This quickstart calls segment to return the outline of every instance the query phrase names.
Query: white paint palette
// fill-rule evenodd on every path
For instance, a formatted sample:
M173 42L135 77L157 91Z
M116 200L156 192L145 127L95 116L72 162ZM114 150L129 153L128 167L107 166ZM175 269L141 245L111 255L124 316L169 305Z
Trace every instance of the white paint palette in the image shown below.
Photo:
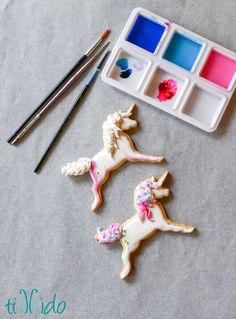
M102 79L107 83L152 105L200 128L209 132L216 130L236 86L236 54L229 50L180 26L141 8L136 8L132 13L115 46L102 72Z

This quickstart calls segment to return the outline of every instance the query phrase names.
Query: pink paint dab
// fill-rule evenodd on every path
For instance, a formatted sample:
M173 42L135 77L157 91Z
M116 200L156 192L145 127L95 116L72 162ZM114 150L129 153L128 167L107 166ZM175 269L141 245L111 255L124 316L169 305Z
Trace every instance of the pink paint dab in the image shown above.
M224 88L229 88L231 82L234 75L236 71L236 60L233 59L215 50L212 50L209 55L207 60L200 74L200 76Z
M162 102L170 99L176 94L177 90L177 82L172 79L167 79L169 80L165 80L159 84L158 90L158 94L157 97L161 103Z

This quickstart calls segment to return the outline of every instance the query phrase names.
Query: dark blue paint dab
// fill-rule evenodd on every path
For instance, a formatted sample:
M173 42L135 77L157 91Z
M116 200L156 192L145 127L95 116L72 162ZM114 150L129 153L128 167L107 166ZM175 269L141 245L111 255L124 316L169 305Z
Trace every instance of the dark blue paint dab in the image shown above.
M132 69L127 69L126 71L122 71L120 74L120 77L123 78L127 78L131 75L132 71Z
M136 20L126 40L152 53L154 53L154 52L164 33L166 29L166 26L164 26L140 15L139 15Z
M120 58L120 59L116 61L116 66L120 68L121 70L120 77L123 78L128 78L132 73L132 69L129 69L128 66L128 60L125 58Z

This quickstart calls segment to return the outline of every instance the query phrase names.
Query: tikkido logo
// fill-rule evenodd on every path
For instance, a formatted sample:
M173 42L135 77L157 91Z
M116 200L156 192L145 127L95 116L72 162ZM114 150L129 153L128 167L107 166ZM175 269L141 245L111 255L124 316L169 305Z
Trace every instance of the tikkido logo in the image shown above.
M57 301L57 295L55 292L52 297L52 298L46 301L40 296L37 289L32 289L29 293L24 289L20 289L18 296L13 298L9 298L5 306L7 314L13 315L26 314L39 314L44 315L53 314L62 315L66 310L67 306L65 300Z

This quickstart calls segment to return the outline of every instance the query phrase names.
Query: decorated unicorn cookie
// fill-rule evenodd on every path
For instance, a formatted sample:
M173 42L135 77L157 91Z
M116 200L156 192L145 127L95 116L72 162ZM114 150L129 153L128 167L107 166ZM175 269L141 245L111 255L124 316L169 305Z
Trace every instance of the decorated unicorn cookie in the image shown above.
M112 224L106 231L101 228L98 228L95 238L100 243L111 243L119 240L123 248L122 257L123 266L120 275L121 279L125 278L131 272L131 255L139 246L142 240L146 239L151 236L157 231L167 231L187 233L193 233L194 227L176 223L170 220L167 216L162 205L157 200L169 195L169 189L161 187L168 173L166 172L157 180L155 177L149 178L142 182L136 187L134 195L134 207L137 212L134 216L122 224Z
M143 154L135 150L131 138L123 131L137 127L137 121L130 119L130 117L135 106L134 103L128 110L127 112L116 112L112 115L108 115L107 119L103 124L103 136L104 148L91 159L87 158L81 158L74 162L68 164L62 168L62 173L66 175L81 175L88 171L89 171L93 182L94 201L92 205L92 210L96 210L100 205L102 201L102 196L101 187L105 182L109 176L111 171L115 170L127 161L133 162L137 161L144 162L159 163L165 158L161 157Z

